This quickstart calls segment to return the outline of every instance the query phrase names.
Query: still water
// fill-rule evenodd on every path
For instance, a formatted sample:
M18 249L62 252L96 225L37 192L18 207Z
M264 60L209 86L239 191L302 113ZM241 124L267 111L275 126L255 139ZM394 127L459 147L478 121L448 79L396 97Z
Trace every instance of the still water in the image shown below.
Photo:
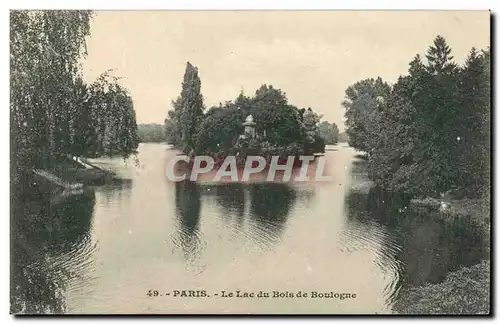
M410 211L400 202L373 190L367 190L363 162L352 149L342 144L330 147L323 158L328 160L328 170L334 181L315 185L275 183L231 184L218 185L185 182L173 183L165 179L165 164L176 152L161 144L140 144L138 165L132 160L99 160L100 166L114 170L122 179L113 183L86 189L83 193L64 198L32 202L14 207L12 224L11 283L12 313L124 314L139 313L310 313L331 314L354 313L391 313L391 306L404 288L441 281L447 273L461 266L477 263L485 254L483 239L472 225L463 223L447 224L427 212ZM274 291L296 293L349 293L357 298L272 298ZM221 298L222 290L227 292L270 293L270 298ZM170 291L189 290L205 290L210 297L203 298L166 296ZM147 294L156 290L160 296L152 297Z

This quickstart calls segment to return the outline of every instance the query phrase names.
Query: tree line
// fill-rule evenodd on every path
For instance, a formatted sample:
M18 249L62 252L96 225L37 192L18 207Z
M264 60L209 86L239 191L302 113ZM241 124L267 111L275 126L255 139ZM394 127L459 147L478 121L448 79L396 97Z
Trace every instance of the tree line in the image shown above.
M361 80L346 89L346 99L342 104L345 108L346 125L349 145L366 154L369 177L382 189L414 196L439 196L448 192L461 196L479 197L489 193L490 176L490 105L491 87L490 48L483 50L471 49L464 64L460 65L454 62L450 46L442 36L437 36L423 59L418 53L409 64L408 74L399 77L395 84L390 85L381 78Z
M36 167L49 167L55 165L67 156L78 156L93 157L118 155L126 157L135 152L138 142L136 119L132 99L128 91L119 82L119 78L112 76L111 71L104 71L96 81L89 84L84 81L81 70L80 59L86 56L86 37L90 37L90 22L93 15L92 11L73 10L35 11L17 10L10 13L10 95L11 129L11 160L16 169L30 169Z
M141 142L145 143L150 142L157 142L157 143L166 141L166 136L164 126L159 124L153 123L148 124L138 124L138 129L137 133Z
M253 96L246 96L242 91L234 100L223 103L205 110L201 89L201 81L198 74L198 69L188 62L186 67L180 96L172 103L173 109L168 110L168 116L165 120L165 130L167 141L179 148L186 153L225 155L244 152L248 153L266 155L290 155L306 153L323 152L325 143L334 145L338 140L338 126L326 122L320 123L321 116L316 113L310 108L299 108L289 103L285 93L281 90L269 85L264 84L257 90ZM256 124L255 128L258 135L254 138L243 139L239 136L245 132L243 124L248 115L252 115Z
M319 135L324 141L326 145L333 145L340 141L340 136L338 127L335 123L331 123L331 124L327 121L322 121L318 126Z

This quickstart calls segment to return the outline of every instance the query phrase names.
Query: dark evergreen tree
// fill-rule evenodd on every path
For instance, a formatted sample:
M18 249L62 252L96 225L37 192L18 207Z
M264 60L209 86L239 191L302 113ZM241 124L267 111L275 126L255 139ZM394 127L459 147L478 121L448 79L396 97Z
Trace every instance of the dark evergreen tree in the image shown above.
M409 75L400 77L388 94L386 86L376 88L373 79L359 81L346 90L347 99L343 104L346 109L346 124L350 145L361 151L368 153L368 175L383 189L406 194L410 196L439 196L448 192L471 196L480 196L487 193L489 184L490 120L490 57L489 50L479 52L473 48L464 66L460 67L452 62L451 49L443 37L438 36L431 47L427 50L427 62L423 62L419 54L409 63Z
M198 129L198 125L201 123L204 109L203 104L203 98L201 92L201 81L198 75L198 69L188 62L186 66L182 87L181 95L176 104L180 107L176 110L179 111L179 119L182 142L184 147L184 151L188 152L194 148L196 135Z

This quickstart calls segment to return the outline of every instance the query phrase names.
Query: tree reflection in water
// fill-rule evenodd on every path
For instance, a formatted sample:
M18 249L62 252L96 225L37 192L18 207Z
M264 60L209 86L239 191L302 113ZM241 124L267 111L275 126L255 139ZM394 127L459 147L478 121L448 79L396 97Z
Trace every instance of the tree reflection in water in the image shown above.
M229 228L224 233L229 236L234 234L230 229L238 228L236 232L251 239L261 246L278 241L285 227L290 211L298 196L296 190L286 184L276 183L247 184L241 183L228 183L215 185L199 184L187 180L175 183L176 200L176 213L178 220L178 227L179 237L174 239L174 244L181 247L187 260L192 261L197 259L205 243L202 238L199 227L202 196L214 197L216 202L222 209L222 213L218 213ZM314 193L308 192L303 198L309 201ZM246 215L248 214L249 226L243 226Z
M373 187L367 192L351 191L346 196L346 205L349 229L364 226L366 232L370 227L372 237L375 228L384 228L385 235L381 242L384 246L384 255L380 257L388 259L395 258L398 264L398 282L393 284L399 288L404 288L418 286L428 283L436 283L442 281L449 272L454 271L461 267L475 264L487 256L487 249L484 238L480 234L480 229L467 219L462 217L451 218L445 221L443 217L438 215L438 211L431 208L417 208L410 205L407 198L383 192Z
M109 205L113 202L119 201L120 202L128 202L130 199L133 181L130 179L118 179L118 178L108 182L104 185L99 187L99 191L102 195L104 199L104 204Z
M199 186L194 182L187 180L175 183L175 193L176 215L178 222L178 230L179 238L174 238L174 244L180 246L187 261L194 261L197 257L202 245L199 229L199 225L201 205L201 194Z
M289 214L297 198L297 194L293 187L280 183L257 183L249 185L250 199L250 215L255 234L263 241L274 242L279 241L286 224Z
M31 314L65 313L65 306L63 294L75 280L81 279L86 268L92 265L91 253L93 249L89 233L95 200L94 191L86 191L82 194L67 197L56 204L47 199L39 200L24 204L16 203L15 197L13 198L11 214L11 313Z
M241 183L227 183L229 184L209 186L205 191L204 189L204 194L211 194L215 195L217 203L223 208L222 218L223 216L226 222L230 223L235 220L236 225L241 227L244 221L245 207L248 203L245 203L245 186Z

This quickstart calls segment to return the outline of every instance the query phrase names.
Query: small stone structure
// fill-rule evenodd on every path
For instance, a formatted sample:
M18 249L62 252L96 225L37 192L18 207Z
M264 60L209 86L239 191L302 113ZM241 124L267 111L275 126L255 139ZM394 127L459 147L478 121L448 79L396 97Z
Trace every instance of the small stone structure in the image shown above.
M255 138L256 136L255 128L256 124L253 119L253 117L252 115L248 115L243 125L245 128L244 135L241 137L248 138Z

